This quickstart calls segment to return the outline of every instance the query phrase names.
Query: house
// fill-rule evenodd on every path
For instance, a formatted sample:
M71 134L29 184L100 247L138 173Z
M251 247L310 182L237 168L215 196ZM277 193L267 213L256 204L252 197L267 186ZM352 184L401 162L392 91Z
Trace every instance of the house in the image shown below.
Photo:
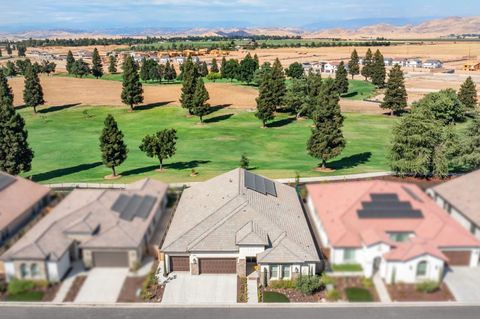
M0 246L4 244L7 240L13 236L35 216L39 213L42 209L50 200L50 188L35 183L31 181L18 176L13 176L0 171Z
M167 64L165 63L170 62L170 56L168 55L162 55L159 59L159 63L163 64Z
M480 71L480 63L476 62L472 63L469 63L464 65L464 71Z
M206 274L232 273L241 276L253 274L259 275L263 284L271 280L294 278L300 274L308 275L318 273L321 262L300 201L294 188L265 178L243 169L236 169L184 190L179 202L161 250L164 254L166 272L186 271L193 275Z
M393 66L398 65L402 67L405 67L407 64L407 60L406 58L396 57L398 58L394 58L392 59L392 63L391 65Z
M186 60L187 59L183 56L179 56L175 57L175 62L180 65L184 63Z
M124 189L75 189L66 198L0 257L4 263L7 280L14 278L45 280L52 282L60 281L68 271L74 261L81 260L86 268L99 267L123 267L135 269L141 264L142 258L151 247L150 240L154 234L156 226L166 213L167 184L151 179L145 179L129 185Z
M313 68L312 63L308 62L304 62L303 64L302 62L302 66L305 74L307 74L311 71L312 71Z
M429 69L434 69L443 68L443 63L441 61L437 60L428 60L423 63L423 67Z
M391 58L385 58L384 61L385 66L392 66L393 64L393 59Z
M322 250L328 257L331 264L360 264L366 277L370 277L377 274L389 284L397 282L413 283L428 280L440 281L446 267L457 265L475 267L479 262L480 242L437 206L433 200L418 187L412 184L376 180L372 181L346 182L307 185L309 213L319 234Z
M437 204L441 207L472 234L477 238L480 239L480 198L478 192L480 181L480 169L473 172L451 180L427 190L427 193L434 199Z
M336 73L339 65L339 62L329 62L325 64L323 70L324 68L324 72L330 74Z
M408 59L406 63L406 67L409 67L418 68L422 67L422 61L418 59Z

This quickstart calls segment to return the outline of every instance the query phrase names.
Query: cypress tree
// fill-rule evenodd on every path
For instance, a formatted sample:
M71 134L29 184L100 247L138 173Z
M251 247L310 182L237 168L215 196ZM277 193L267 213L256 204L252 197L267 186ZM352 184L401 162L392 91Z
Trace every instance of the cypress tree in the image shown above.
M341 61L337 69L335 81L335 86L339 94L344 94L348 92L349 83L348 80L348 74L343 61Z
M31 167L31 164L34 154L27 141L28 133L26 129L24 119L16 111L11 104L0 104L0 171L4 171L13 175L17 175L22 172L30 171Z
M109 63L108 72L112 74L117 73L117 60L115 56L114 55L110 55L109 58Z
M102 155L102 160L104 165L112 169L113 176L117 176L115 168L122 164L126 160L128 151L127 147L123 140L124 136L122 132L118 127L117 123L112 115L108 114L104 122L104 127L102 133L100 137L100 147Z
M28 65L26 71L25 77L25 81L23 93L23 97L25 105L33 107L35 114L36 112L36 107L45 103L43 96L43 92L38 75L33 69L33 65Z
M103 76L103 66L101 58L97 49L98 48L94 48L92 58L92 65L91 72L94 77L98 79L99 78Z
M374 55L373 59L372 70L371 74L372 84L373 84L381 88L383 88L385 84L386 72L384 58L380 51L379 52L378 48Z
M227 62L226 58L224 57L226 56L222 57L221 65L220 69L220 73L222 78L226 78L225 70Z
M177 137L175 129L166 129L157 132L153 135L148 135L143 138L142 143L139 147L141 151L145 152L149 157L158 157L160 164L159 168L161 172L163 168L163 161L168 158L174 155L176 151L176 143Z
M262 127L266 128L266 122L274 119L274 115L276 107L275 84L272 75L272 70L265 72L263 77L262 82L259 88L259 95L256 100L257 104L257 111L254 115L262 121Z
M366 53L363 65L361 72L362 76L364 76L365 80L368 80L372 75L373 55L371 49L369 48Z
M211 63L210 72L214 73L218 73L219 72L219 68L217 62L218 61L214 58L213 58Z
M283 68L278 58L274 62L272 66L271 75L273 84L272 85L273 94L274 98L274 102L275 110L284 104L284 99L286 92L286 85L285 80L286 80Z
M3 69L0 69L0 106L13 106L14 97L13 94L11 87L8 85L8 81L3 71Z
M339 103L339 96L335 86L335 81L331 79L327 79L322 85L322 89L316 101L315 109L313 112L313 118L315 126L312 130L312 134L307 143L307 148L309 155L322 161L321 164L322 169L326 169L326 162L331 159L339 155L343 150L346 144L342 131L344 117L341 113Z
M133 105L139 104L143 102L143 90L142 85L140 81L136 65L131 56L127 56L127 57L123 65L123 78L121 98L123 103L129 105L131 110L133 110Z
M392 115L399 112L403 111L407 106L407 92L405 87L404 78L404 74L399 65L395 65L390 71L386 90L384 99L381 105L381 108L390 110Z
M357 52L355 48L351 53L351 57L349 62L348 65L349 72L352 78L353 80L354 78L354 76L360 74L359 57Z
M143 57L141 61L140 68L140 78L142 81L146 81L150 80L150 69L149 71L150 65L145 57Z
M199 78L196 84L195 93L194 91L193 99L192 104L193 102L192 113L193 115L199 116L201 123L203 123L203 116L207 115L209 111L210 105L206 103L209 99L209 94L205 87L204 83L202 78Z
M72 53L70 49L67 54L66 63L66 69L68 73L68 74L72 74L72 69L75 62L75 58L74 58Z
M473 78L469 76L466 80L462 85L459 91L458 96L459 99L467 110L471 111L475 111L478 105L477 94L476 86L472 79Z
M193 100L199 75L197 69L195 65L189 57L186 62L182 65L183 71L183 78L182 83L181 96L180 101L183 108L187 109L190 115L192 115L193 104Z

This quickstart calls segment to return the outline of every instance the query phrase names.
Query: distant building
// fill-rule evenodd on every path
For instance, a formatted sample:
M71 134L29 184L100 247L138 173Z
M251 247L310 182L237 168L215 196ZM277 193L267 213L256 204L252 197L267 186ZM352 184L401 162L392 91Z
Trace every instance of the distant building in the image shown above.
M480 71L480 63L476 63L476 62L474 63L469 63L464 65L464 71Z
M391 58L385 58L384 61L385 66L392 66L393 64L393 59Z
M406 64L407 67L417 68L421 68L422 66L422 61L418 59L409 59Z
M393 58L392 60L392 64L391 64L392 66L397 65L402 66L400 67L405 67L407 64L407 60L406 58L396 57L398 58Z
M423 67L429 69L436 69L443 68L443 63L439 60L428 60L423 63Z
M163 64L167 64L166 63L171 61L170 56L168 55L162 55L161 57L160 55L159 62L159 63Z
M336 73L339 65L339 62L329 62L324 65L323 70L325 73L332 74Z

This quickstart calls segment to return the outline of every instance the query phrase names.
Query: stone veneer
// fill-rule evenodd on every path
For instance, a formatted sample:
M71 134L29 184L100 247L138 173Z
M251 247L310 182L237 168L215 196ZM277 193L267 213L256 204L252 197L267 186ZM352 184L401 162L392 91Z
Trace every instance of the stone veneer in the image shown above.
M246 259L244 259L238 258L237 263L236 272L237 270L237 275L240 277L246 277L247 267L246 263Z

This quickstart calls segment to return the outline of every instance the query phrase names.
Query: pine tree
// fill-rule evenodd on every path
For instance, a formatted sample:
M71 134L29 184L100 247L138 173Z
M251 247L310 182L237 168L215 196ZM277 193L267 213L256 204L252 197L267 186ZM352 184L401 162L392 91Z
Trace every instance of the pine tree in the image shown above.
M349 62L348 65L349 72L352 77L353 80L354 78L354 76L360 74L359 57L357 52L355 48L351 53L351 57Z
M309 72L307 78L307 89L306 104L302 113L309 118L311 118L314 110L316 106L316 101L322 89L322 79L320 73L313 72Z
M468 169L473 170L480 168L480 114L477 112L472 120L469 124L466 131L465 142L460 144L464 145L462 160L463 163Z
M183 78L182 83L181 96L180 101L183 108L187 109L190 115L192 114L193 104L193 99L196 89L197 82L199 77L197 69L195 65L189 57L186 62L182 65L183 71Z
M224 74L223 75L224 78L229 78L232 82L234 79L238 79L239 71L239 63L237 59L231 59L227 61L223 69Z
M259 59L257 55L258 54L254 54L253 61L254 59L255 65L255 70L258 70L260 68L260 64Z
M261 84L259 88L259 95L256 100L257 104L257 111L254 115L262 121L262 127L266 128L266 122L274 119L274 115L276 107L275 84L272 75L272 70L265 73Z
M6 76L10 76L12 77L17 75L17 71L14 63L10 61L7 61L6 64L5 74Z
M219 68L217 62L218 61L214 58L213 58L211 63L210 72L215 73L219 73Z
M23 45L17 45L17 49L18 57L24 57L26 56L26 52L27 48Z
M164 76L166 81L174 81L177 76L176 71L173 65L168 61L167 62L165 65L165 71Z
M220 73L222 78L226 78L225 70L227 62L226 58L224 57L226 56L222 57L221 65L220 69Z
M307 80L304 78L297 79L293 78L291 84L287 89L287 92L285 96L285 105L290 109L292 113L296 114L297 119L301 117L305 113L308 103L308 89Z
M175 129L166 129L157 132L153 135L148 135L143 138L142 143L139 147L141 151L145 152L149 157L158 157L160 164L159 169L162 170L163 168L163 161L168 158L174 155L176 151L176 143L177 137Z
M0 51L0 57L4 56L3 55L1 48Z
M0 106L13 106L14 97L13 94L11 87L8 85L8 81L3 71L3 69L0 69Z
M26 70L25 79L25 83L23 93L23 97L25 105L33 107L35 114L36 112L36 107L45 103L43 96L43 92L38 75L33 69L33 65L28 65Z
M207 76L209 72L208 70L208 66L206 62L204 61L198 65L198 70L199 76L204 77L206 77Z
M341 61L337 69L335 81L335 86L339 94L344 94L348 92L349 83L348 80L348 74L343 61Z
M341 154L346 144L342 131L344 117L341 113L339 103L339 96L335 86L335 81L331 79L327 79L322 85L322 89L317 99L315 109L312 116L314 121L315 126L312 130L312 134L308 141L307 146L310 155L322 161L321 164L322 169L326 169L326 162L331 159Z
M110 55L109 58L109 65L108 72L112 74L118 73L117 72L117 60L115 56L114 55Z
M121 98L123 103L129 105L132 111L134 105L139 104L143 102L143 90L142 85L140 81L136 65L131 56L127 56L127 57L123 65L123 78Z
M240 167L244 169L248 170L250 162L250 161L246 154L242 154L240 160Z
M140 73L139 71L140 78L142 81L146 81L150 80L150 69L149 71L150 65L145 57L143 57L141 61L140 68Z
M271 64L268 62L264 62L261 67L255 71L253 79L253 82L258 86L260 86L262 82L263 78L266 73L271 72Z
M465 108L470 111L475 111L478 105L477 94L476 86L472 79L473 78L469 76L466 80L462 85L459 91L458 96L459 99L462 103Z
M72 74L76 75L74 76L76 77L80 76L80 78L87 75L91 73L91 71L89 65L81 58L80 58L73 63L71 70Z
M369 47L366 53L366 54L361 72L362 76L364 76L365 80L368 80L372 75L373 56L372 52Z
M7 43L6 49L7 53L11 58L12 55L12 48L10 44L11 43Z
M72 69L75 62L75 58L74 58L72 53L70 49L67 54L66 63L66 69L68 73L68 74L72 74Z
M254 74L256 70L256 63L255 61L251 56L249 52L240 63L239 67L238 68L238 72L237 77L239 81L245 82L248 84L253 81Z
M205 87L204 83L202 78L199 78L196 84L195 92L194 93L192 102L193 104L192 110L192 114L199 116L201 123L203 123L203 116L207 115L209 111L210 105L206 103L209 99L209 94Z
M103 76L103 66L101 58L97 49L98 48L94 48L92 58L92 65L91 72L94 77L98 79L99 78Z
M388 80L384 99L381 105L381 108L390 110L391 115L403 111L407 106L407 92L405 87L404 78L404 74L399 65L395 65L390 71Z
M31 164L34 154L27 141L28 133L25 127L25 121L16 111L11 104L1 104L0 109L0 171L4 171L12 175L16 175L22 172L30 171L31 167Z
M384 58L380 51L379 52L378 48L373 57L372 70L371 75L372 83L378 87L383 88L385 84L386 72Z
M271 74L273 83L272 87L273 91L274 101L275 110L284 104L284 99L286 92L286 80L283 68L278 58L274 62L272 66Z
M451 124L462 121L465 117L465 109L463 105L460 101L454 89L445 89L440 91L427 94L420 100L412 104L412 109L421 109L428 110L435 120L439 120L444 124Z
M112 115L108 114L104 122L104 127L102 133L100 137L100 147L102 155L102 160L104 165L112 169L113 176L116 176L116 172L115 168L122 164L126 160L128 151L127 147L123 140L124 136L122 132L118 127L117 123Z

